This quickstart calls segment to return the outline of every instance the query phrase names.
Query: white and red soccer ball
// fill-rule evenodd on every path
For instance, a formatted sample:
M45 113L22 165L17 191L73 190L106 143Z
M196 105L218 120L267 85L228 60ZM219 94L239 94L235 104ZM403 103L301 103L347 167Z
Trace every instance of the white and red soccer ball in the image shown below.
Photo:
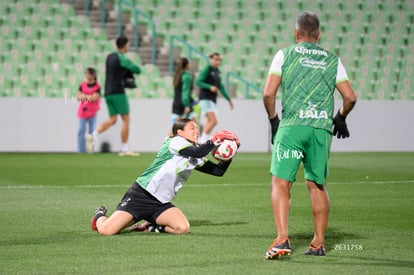
M232 140L224 140L216 149L212 151L212 154L215 159L223 161L228 161L234 157L239 147L236 141Z

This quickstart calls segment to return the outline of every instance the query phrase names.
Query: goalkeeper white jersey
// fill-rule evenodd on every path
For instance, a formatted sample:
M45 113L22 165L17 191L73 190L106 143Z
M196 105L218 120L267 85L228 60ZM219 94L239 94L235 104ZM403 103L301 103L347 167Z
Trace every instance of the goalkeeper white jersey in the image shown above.
M178 136L170 138L167 138L158 153L154 161L136 181L139 185L150 193L162 203L171 202L175 195L182 187L183 183L187 180L190 175L192 170L204 164L208 160L205 158L186 157L179 154L181 150L190 146L195 146L185 138Z

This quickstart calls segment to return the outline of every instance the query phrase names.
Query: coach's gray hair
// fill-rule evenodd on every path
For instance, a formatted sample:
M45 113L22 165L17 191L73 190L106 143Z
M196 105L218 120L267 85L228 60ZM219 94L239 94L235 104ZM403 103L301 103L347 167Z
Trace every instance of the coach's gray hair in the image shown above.
M320 24L318 16L314 13L309 11L305 11L300 14L297 18L295 27L301 36L306 36L315 38L318 36L319 32L319 26Z

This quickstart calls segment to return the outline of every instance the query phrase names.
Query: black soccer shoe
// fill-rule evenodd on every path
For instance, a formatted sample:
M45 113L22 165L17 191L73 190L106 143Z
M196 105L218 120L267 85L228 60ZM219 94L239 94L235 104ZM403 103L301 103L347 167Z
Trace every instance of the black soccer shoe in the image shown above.
M324 246L322 245L318 246L320 247L314 247L312 244L307 251L306 249L306 251L302 254L305 255L321 256L325 256L326 255Z
M106 207L102 206L101 206L97 208L94 213L91 220L91 229L94 231L98 231L97 229L96 222L99 218L106 215L107 211Z

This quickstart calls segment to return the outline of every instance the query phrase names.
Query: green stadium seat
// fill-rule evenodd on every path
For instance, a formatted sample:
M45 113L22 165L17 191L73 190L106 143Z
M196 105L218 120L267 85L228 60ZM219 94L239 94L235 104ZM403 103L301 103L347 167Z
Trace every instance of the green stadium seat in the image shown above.
M61 91L64 86L71 86L67 78L68 75L75 73L82 79L84 68L97 62L101 63L99 53L104 50L104 44L100 42L101 47L86 48L85 46L78 48L78 42L92 44L99 40L106 40L106 34L100 29L92 29L88 18L75 15L72 5L66 4L51 3L40 0L35 3L11 2L4 4L4 1L0 3L0 23L1 33L4 40L1 46L2 53L0 55L1 65L0 73L6 75L12 75L14 79L2 81L3 95L26 96L63 96ZM73 31L70 18L74 18L75 22ZM89 52L89 58L85 58L84 51ZM84 42L88 37L92 40ZM83 66L77 66L80 61ZM75 58L78 63L74 64Z
M21 75L28 75L29 77L34 78L38 73L38 69L40 69L41 65L32 61L20 65L20 71Z
M67 81L67 84L69 89L73 89L69 92L74 92L74 93L78 91L79 89L80 83L83 81L84 77L82 73L81 75L75 74L70 74L66 77Z
M37 96L36 90L35 87L37 85L35 80L34 77L33 77L28 74L22 74L21 76L17 77L16 77L14 82L20 84L18 85L21 89L21 96L30 97Z
M75 16L75 12L73 6L69 4L63 3L62 3L60 7L60 11L61 11L63 15L69 18L73 16Z
M45 22L47 26L47 28L53 27L54 28L59 29L67 26L63 23L63 19L61 16L57 15L51 15L49 16L45 16L43 19Z
M9 3L8 6L8 13L11 14L22 14L24 11L24 6L25 6L22 2L19 2L15 3Z
M61 65L68 64L73 64L72 55L68 54L67 51L61 50L63 51L56 51L52 59L53 62L57 62L59 64L63 64Z
M414 81L412 81L412 78L404 78L398 86L398 90L401 95L402 99L407 99L414 100L414 91L413 89Z
M9 5L8 7L8 2L7 4L4 0L3 2L0 2L0 13L2 16L5 15L9 14L10 10Z
M166 76L162 78L163 83L164 83L163 87L165 92L165 97L168 98L173 98L174 94L173 79L173 78L169 76Z
M127 96L129 97L127 98L139 98L141 97L141 93L139 89L140 88L137 88L133 89L126 89L126 91L125 91Z
M171 34L182 36L207 54L217 51L223 54L222 75L229 70L235 70L248 80L263 85L270 62L277 50L294 43L293 31L295 15L302 10L314 10L320 15L322 27L321 45L341 56L353 83L358 87L363 87L363 96L367 98L409 98L411 94L404 85L411 82L407 81L406 68L410 66L405 60L413 55L413 33L414 16L412 12L414 5L413 1L336 1L312 0L288 1L278 0L270 3L264 0L226 1L177 0L173 1L159 0L144 0L135 2L143 11L156 16L157 29L161 36L165 36L164 45L168 47ZM85 67L89 65L96 66L100 72L98 77L103 78L105 55L114 50L113 42L106 42L106 34L99 28L92 29L89 18L84 16L76 16L72 5L41 0L33 3L6 1L0 2L0 25L3 42L0 49L10 54L0 54L1 63L5 63L1 71L7 70L16 73L27 73L18 66L27 62L37 62L50 67L55 63L62 63L58 71L58 86L69 85L68 81L62 81L62 76L73 75L82 79ZM137 56L134 61L143 67L145 75L151 79L146 86L164 92L143 93L139 90L131 91L131 96L164 96L168 89L156 71L153 76ZM395 90L382 94L372 91L375 85L385 85L386 89ZM389 78L399 77L398 87L395 89L395 81L391 80L378 84L380 79L387 74ZM11 60L11 50L15 48L20 51L17 62ZM389 64L386 53L395 53L393 61ZM20 89L16 94L25 95L24 89ZM45 90L39 96L51 95ZM63 51L69 52L65 59ZM186 55L186 50L182 49L182 54ZM387 71L389 67L394 69Z
M42 28L46 28L48 26L49 22L48 18L47 17L43 17L38 14L32 14L34 15L30 16L31 21L29 21L30 25L33 27Z
M6 74L1 73L0 76L0 96L4 97L5 96L10 96L12 95L10 91L12 90L13 82L10 76L4 75Z
M89 20L86 16L82 15L78 15L77 17L76 15L75 21L69 20L72 22L71 25L72 26L76 26L82 29L88 29L88 31L91 27L91 24Z
M22 17L17 16L17 14L15 13L10 13L8 17L9 26L13 28L19 27L23 27L24 25L23 20L22 22Z
M10 53L4 56L4 58L5 62L9 62L13 64L18 65L26 62L26 55L22 54L18 49L14 48L10 51Z
M73 69L72 72L77 76L81 76L83 77L85 69L89 66L91 65L87 63L84 63L84 60L80 60L82 61L75 62L73 65Z
M37 5L38 11L40 14L47 15L55 15L60 9L60 4L52 3L48 3L42 2ZM35 4L34 7L36 6Z
M149 76L148 76L144 74L142 75L140 75L139 80L138 89L140 90L142 98L156 98L157 96L157 94L155 90L155 86L154 83Z
M58 96L60 93L60 89L58 81L57 82L56 76L48 74L43 77L39 79L45 89L45 96L48 97L58 97Z
M100 28L93 28L92 32L93 36L97 42L100 41L98 42L102 41L106 41L107 39L107 38L106 34L104 30Z
M16 39L18 36L18 31L15 29L10 27L10 26L4 25L6 26L2 26L2 31L1 29L2 37L9 39Z

